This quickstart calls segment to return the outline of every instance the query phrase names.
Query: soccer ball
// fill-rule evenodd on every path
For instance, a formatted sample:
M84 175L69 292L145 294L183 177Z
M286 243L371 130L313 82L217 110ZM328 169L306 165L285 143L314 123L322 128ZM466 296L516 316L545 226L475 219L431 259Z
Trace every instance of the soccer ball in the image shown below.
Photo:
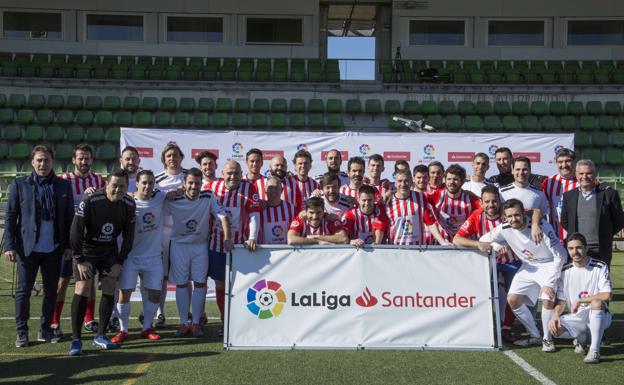
M32 293L32 295L38 296L40 293L42 289L40 284L36 281L35 281L33 285L31 293Z
M268 306L272 304L273 300L273 295L270 293L265 292L260 295L259 300L260 304L264 306Z

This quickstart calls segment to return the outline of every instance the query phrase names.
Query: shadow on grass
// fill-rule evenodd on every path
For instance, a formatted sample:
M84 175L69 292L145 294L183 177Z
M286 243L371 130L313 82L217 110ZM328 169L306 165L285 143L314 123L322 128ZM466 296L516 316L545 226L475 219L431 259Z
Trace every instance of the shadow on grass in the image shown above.
M145 375L147 373L135 373L136 366L145 363L154 363L200 357L208 357L219 353L209 351L199 352L169 353L123 352L125 349L113 352L103 352L91 350L84 351L83 355L75 357L58 356L52 357L41 357L13 360L9 362L0 362L0 369L1 377L13 380L3 381L3 384L36 384L47 385L61 383L68 385L110 381L119 383ZM80 377L83 372L106 369L111 373L106 373L84 377ZM24 379L24 377L40 377L32 380ZM115 368L118 366L126 366L123 368Z

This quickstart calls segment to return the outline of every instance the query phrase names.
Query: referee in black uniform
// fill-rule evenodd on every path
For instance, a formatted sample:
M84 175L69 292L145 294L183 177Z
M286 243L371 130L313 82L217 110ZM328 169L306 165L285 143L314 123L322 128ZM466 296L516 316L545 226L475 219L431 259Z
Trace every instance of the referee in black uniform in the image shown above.
M99 331L93 342L94 346L104 349L114 349L119 346L111 342L105 334L114 305L114 291L121 267L133 244L135 218L135 201L127 195L128 183L128 173L124 170L117 170L110 174L104 191L97 191L83 200L78 207L72 225L70 239L74 257L75 294L73 298L71 311L72 325L72 339L69 355L78 355L82 352L81 329L85 315L87 301L95 274L99 273L102 293L99 310L100 322ZM120 234L124 237L120 250L118 249L117 238Z

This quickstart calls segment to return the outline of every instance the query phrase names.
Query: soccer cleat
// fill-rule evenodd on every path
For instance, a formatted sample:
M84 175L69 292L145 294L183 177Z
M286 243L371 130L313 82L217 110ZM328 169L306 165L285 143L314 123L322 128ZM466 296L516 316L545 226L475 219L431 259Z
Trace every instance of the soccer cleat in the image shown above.
M574 348L574 352L577 354L585 354L585 349L583 345L578 339L574 339L573 342Z
M596 364L600 362L600 356L599 352L595 351L589 351L588 353L583 360L584 363L591 364Z
M165 314L160 314L157 316L157 320L155 324L155 328L158 329L164 328L166 324L166 319L164 315Z
M69 356L76 356L81 354L82 352L82 341L79 339L73 339L71 343L69 352Z
M93 333L97 333L99 329L99 325L97 321L94 320L84 323L83 327L85 331L91 332Z
M111 340L105 335L99 335L94 338L93 343L94 346L100 348L100 349L111 350L118 349L119 345L116 343L111 342Z
M154 341L162 339L161 338L161 336L151 329L147 329L142 331L141 332L141 337L150 340Z
M523 347L534 346L539 345L542 341L540 337L534 337L528 336L517 340L513 343L514 345Z
M189 334L190 332L190 328L189 326L185 324L181 324L174 334L174 337L183 337Z
M52 332L57 338L62 339L64 335L63 334L60 324L52 324L50 328Z
M115 333L119 331L120 331L120 327L119 318L117 317L115 317L110 320L110 321L107 328L107 333Z
M28 347L29 345L28 333L26 332L19 332L16 337L15 345L17 348L21 348Z
M549 340L543 339L542 342L542 351L545 352L555 352L555 346L553 340Z
M52 330L39 330L37 339L39 342L43 342L58 343L60 339Z
M111 342L118 344L123 343L128 337L128 333L123 331L119 331L111 340Z
M191 327L191 333L193 337L198 337L196 338L203 337L204 335L204 333L202 329L201 325L197 324L192 324Z
M510 329L503 329L501 333L502 337L502 338L505 342L512 343L516 340Z

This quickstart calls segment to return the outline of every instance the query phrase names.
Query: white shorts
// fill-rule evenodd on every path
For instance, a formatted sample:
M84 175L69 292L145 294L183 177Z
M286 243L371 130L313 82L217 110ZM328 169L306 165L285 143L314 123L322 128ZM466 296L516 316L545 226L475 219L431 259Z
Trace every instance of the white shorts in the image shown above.
M118 283L119 290L134 290L137 285L137 279L140 273L141 274L143 287L147 289L157 290L161 290L163 278L163 270L162 257L159 255L151 257L129 257L124 263Z
M208 241L202 244L184 243L179 243L172 241L170 247L170 262L169 281L177 285L187 284L191 280L195 282L204 283L206 282L208 270Z
M535 265L523 264L513 278L512 282L509 289L508 294L514 294L526 296L528 298L532 305L536 305L538 298L544 300L554 301L554 298L549 298L543 293L541 293L541 288L550 283L549 280L552 275L555 268L554 262L549 262L539 265ZM552 288L556 293L556 286Z
M589 333L589 318L591 310L590 306L580 307L578 312L574 314L565 314L560 317L561 324L570 334L574 338L578 338L578 336L584 333ZM612 313L606 311L603 320L602 330L606 330L611 325L612 319Z

